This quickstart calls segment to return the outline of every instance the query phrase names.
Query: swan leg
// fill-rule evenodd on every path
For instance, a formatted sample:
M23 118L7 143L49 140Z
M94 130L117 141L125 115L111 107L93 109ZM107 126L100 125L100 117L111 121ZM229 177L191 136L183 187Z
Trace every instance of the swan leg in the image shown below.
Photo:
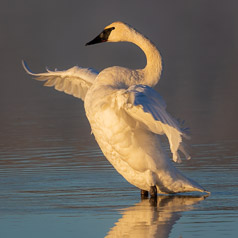
M150 186L150 197L153 198L157 198L157 189L155 185L154 186Z
M141 198L143 199L148 198L148 193L149 195L148 191L144 190L141 189Z

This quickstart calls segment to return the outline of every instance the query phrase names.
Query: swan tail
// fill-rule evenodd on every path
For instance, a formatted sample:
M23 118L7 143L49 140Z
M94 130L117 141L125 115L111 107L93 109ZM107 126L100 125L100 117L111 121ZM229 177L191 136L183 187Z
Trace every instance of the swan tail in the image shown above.
M164 172L164 173L160 171L156 172L156 184L155 184L159 193L167 194L171 194L189 192L193 192L210 193L206 190L199 184L195 181L189 178L184 175L174 167L169 171L173 173L169 173L168 171Z

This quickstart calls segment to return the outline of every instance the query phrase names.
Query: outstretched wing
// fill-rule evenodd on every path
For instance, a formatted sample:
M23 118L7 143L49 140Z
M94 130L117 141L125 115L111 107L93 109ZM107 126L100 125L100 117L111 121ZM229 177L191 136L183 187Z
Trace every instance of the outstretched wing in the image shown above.
M153 88L145 85L134 85L127 90L123 90L117 93L116 100L118 108L125 110L131 117L143 124L143 126L154 133L159 134L165 134L167 137L170 145L170 149L173 155L173 160L176 162L182 162L178 153L178 149L182 151L185 155L188 160L190 157L183 146L182 137L186 135L180 127L178 122L169 115L166 110L166 105L160 94L156 92Z
M44 85L50 87L54 86L55 89L59 91L63 91L68 94L72 95L83 100L84 100L86 93L93 83L94 79L97 77L98 73L97 71L89 68L83 68L76 66L73 67L67 70L61 71L53 71L47 70L47 72L43 73L35 74L37 73L32 73L25 61L22 61L23 66L26 72L31 75L35 77L36 77L37 80L42 81L46 81Z

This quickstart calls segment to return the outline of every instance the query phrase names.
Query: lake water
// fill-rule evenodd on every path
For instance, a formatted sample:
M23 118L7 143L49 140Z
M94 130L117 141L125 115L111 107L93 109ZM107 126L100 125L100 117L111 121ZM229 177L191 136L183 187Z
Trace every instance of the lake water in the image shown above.
M46 107L44 113L38 113L39 108L19 108L8 112L8 120L5 120L1 136L0 171L0 237L129 237L235 237L237 233L238 215L238 186L237 173L238 167L237 152L238 140L211 141L206 143L192 143L193 159L178 166L185 174L194 179L212 193L209 197L197 194L166 196L159 196L156 204L148 199L141 201L139 190L126 182L112 167L104 157L90 134L90 130L81 105L77 100L71 100L66 97L55 99L59 105L54 105L54 112L47 104L47 100L42 100L41 105ZM69 107L61 107L64 102L71 103ZM74 110L77 106L80 110ZM17 119L13 114L18 115Z

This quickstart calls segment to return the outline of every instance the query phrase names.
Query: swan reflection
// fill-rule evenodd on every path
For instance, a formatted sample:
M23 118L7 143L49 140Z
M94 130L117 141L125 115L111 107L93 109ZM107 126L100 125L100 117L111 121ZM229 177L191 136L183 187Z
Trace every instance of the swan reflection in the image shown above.
M157 200L145 199L131 207L122 210L122 217L116 222L114 227L109 231L106 237L134 237L138 238L153 237L158 237L163 238L168 236L177 220L179 220L182 215L181 212L190 210L194 209L193 205L205 199L208 195L199 197L193 196L159 196Z

